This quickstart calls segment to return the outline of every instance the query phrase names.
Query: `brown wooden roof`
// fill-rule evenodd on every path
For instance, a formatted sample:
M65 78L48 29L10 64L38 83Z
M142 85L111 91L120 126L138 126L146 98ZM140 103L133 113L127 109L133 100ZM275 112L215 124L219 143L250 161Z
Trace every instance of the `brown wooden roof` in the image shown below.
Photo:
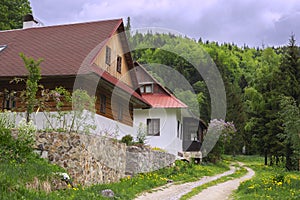
M113 35L123 23L122 19L110 20L84 23L53 26L32 28L6 31L0 31L0 45L8 45L4 50L0 52L0 77L6 77L25 76L27 73L22 60L19 56L19 53L22 52L26 55L36 59L43 58L44 60L41 65L41 70L42 76L72 75L76 75L81 65L85 58L97 45L104 46L106 42L105 41Z

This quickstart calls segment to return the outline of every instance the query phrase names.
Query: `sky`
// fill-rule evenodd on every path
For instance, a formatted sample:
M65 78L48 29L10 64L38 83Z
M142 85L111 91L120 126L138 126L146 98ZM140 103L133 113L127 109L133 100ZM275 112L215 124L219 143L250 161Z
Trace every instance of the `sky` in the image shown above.
M232 42L241 46L245 44L251 47L259 47L278 46L287 44L291 34L295 34L296 40L300 43L300 0L29 0L33 11L33 15L43 22L46 25L53 25L93 21L97 21L109 19L123 18L125 25L128 15L131 19L131 25L133 29L153 27L157 27L174 31L195 39L197 40L201 37L203 41L216 41L220 43L227 42Z

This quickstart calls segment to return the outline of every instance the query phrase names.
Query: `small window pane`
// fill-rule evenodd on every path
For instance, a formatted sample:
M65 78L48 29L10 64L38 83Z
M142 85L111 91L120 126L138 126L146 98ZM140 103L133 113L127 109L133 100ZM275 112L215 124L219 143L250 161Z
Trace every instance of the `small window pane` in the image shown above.
M145 92L148 93L152 93L152 85L146 85L145 88Z
M111 64L111 48L107 46L106 47L106 56L105 63L109 65Z
M8 45L0 45L0 52L4 50L7 46Z
M121 67L122 61L122 57L118 56L117 59L117 72L121 73Z
M140 92L143 93L145 92L144 87L145 86L141 86L140 88Z

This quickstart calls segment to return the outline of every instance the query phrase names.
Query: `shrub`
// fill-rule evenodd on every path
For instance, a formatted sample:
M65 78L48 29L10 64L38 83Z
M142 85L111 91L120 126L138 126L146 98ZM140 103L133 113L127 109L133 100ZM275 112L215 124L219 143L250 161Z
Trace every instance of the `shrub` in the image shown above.
M33 140L29 137L23 136L16 138L18 139L13 138L12 133L11 135L11 130L3 128L0 128L0 160L7 160L19 162L23 162L29 157L33 150L32 145Z
M5 111L1 113L0 114L0 127L10 129L15 127L16 115L16 113L13 113L9 111Z
M125 145L129 145L133 144L133 137L130 135L126 135L122 137L121 142L127 144Z
M146 138L147 130L144 124L142 123L140 123L138 128L137 135L137 142L141 144L145 144Z

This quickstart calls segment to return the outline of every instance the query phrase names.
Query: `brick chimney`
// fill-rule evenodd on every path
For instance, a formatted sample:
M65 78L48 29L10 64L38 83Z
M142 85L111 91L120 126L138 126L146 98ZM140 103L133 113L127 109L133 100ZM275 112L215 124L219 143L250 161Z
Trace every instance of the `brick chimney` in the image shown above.
M36 20L34 18L32 14L28 14L24 16L23 19L23 29L35 27L38 27L39 26L39 22Z

